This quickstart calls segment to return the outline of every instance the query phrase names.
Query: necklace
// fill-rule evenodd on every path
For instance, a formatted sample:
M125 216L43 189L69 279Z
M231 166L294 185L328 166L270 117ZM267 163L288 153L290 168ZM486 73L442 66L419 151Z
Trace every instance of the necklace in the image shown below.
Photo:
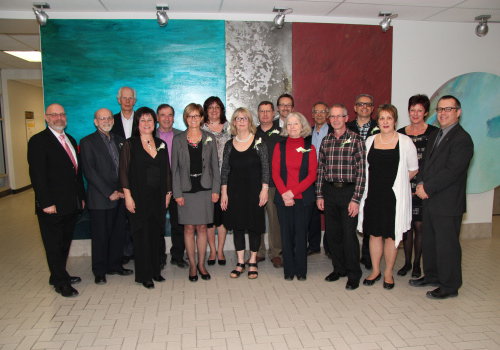
M381 143L384 144L390 144L393 140L396 134L395 130L393 133L393 136L389 142L384 142L382 138L382 136L383 135L379 134Z
M188 145L192 146L193 148L197 148L200 141L201 141L202 137L202 135L200 134L195 138L197 139L191 139L189 136L187 137Z
M147 142L147 146L150 151L152 147L151 148L150 141L152 140L148 140L140 139L144 142Z
M243 143L248 141L253 135L251 132L248 137L244 139L243 140L239 139L238 135L236 135L236 138L235 138L237 142Z

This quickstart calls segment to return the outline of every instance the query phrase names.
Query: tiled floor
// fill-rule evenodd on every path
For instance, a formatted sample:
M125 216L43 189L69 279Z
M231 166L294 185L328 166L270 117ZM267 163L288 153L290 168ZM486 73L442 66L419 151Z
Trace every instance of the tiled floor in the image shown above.
M309 272L307 282L284 282L282 269L275 269L269 261L259 264L259 279L250 281L245 276L232 280L228 275L236 262L233 252L227 252L228 265L209 268L212 280L192 283L187 280L188 271L168 265L163 274L168 280L162 284L156 283L156 289L149 291L133 281L133 277L108 276L108 283L103 286L94 285L90 265L90 257L70 258L68 269L71 274L83 277L82 283L76 286L80 293L79 298L63 299L48 284L48 270L33 208L33 191L28 191L0 199L0 348L6 349L268 349L500 349L500 278L498 272L500 260L500 217L494 217L494 238L462 242L464 282L458 298L441 301L425 298L426 288L409 287L407 278L395 276L396 287L391 291L384 290L381 283L349 292L344 289L346 279L328 284L323 278L332 270L330 261L323 255L315 255L309 261ZM402 266L403 254L400 250L396 266Z

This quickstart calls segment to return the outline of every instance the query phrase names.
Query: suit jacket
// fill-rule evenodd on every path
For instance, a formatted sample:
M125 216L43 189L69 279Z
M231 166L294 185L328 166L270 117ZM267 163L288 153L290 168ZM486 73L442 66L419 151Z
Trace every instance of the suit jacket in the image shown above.
M371 123L368 131L367 136L368 137L372 135L377 134L380 132L378 129L374 131L373 130L376 126L377 128L377 122L373 119L371 119ZM358 128L356 119L350 122L346 123L347 128L359 135L359 130Z
M172 162L171 166L173 179L172 180L173 194L174 198L178 198L183 197L183 192L191 191L190 160L187 139L187 130L174 137L172 145ZM202 166L201 184L203 188L211 188L213 193L220 193L221 184L217 148L215 136L201 129L203 146L202 153ZM206 141L209 136L212 141Z
M423 156L420 170L417 176L417 183L423 182L424 190L430 198L423 200L423 206L434 214L445 216L453 216L462 215L466 210L466 190L467 174L470 162L473 156L474 148L473 142L469 134L457 123L441 140L438 146L433 150L433 146L440 129L434 131L429 137L426 149Z
M113 127L110 132L121 137L126 139L125 133L121 117L121 110L120 112L114 115L114 123ZM134 112L131 117L132 119L134 116Z
M68 134L66 134L77 154L78 170L76 173L74 166L65 149L49 128L31 137L28 143L28 153L29 173L35 193L35 201L37 214L41 212L46 208L55 205L58 213L53 215L64 215L69 214L81 209L81 201L85 199L85 192L83 182L81 167L81 161L79 157L77 144L73 137Z
M117 206L118 201L112 201L108 198L115 191L119 189L118 180L117 169L109 153L105 143L99 131L97 131L85 137L80 142L80 150L82 163L82 167L87 183L87 207L90 209L111 209ZM121 146L126 140L118 135L113 135L113 139L119 155Z

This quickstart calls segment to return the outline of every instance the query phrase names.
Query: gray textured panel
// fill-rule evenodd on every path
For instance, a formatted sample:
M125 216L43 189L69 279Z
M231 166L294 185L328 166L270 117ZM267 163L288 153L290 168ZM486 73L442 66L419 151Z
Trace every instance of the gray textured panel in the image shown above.
M270 100L275 104L278 96L285 92L292 93L292 26L289 22L281 29L276 29L273 22L246 22L226 21L226 90L227 114L229 118L237 107L244 107L249 108L257 121L257 105L264 100Z

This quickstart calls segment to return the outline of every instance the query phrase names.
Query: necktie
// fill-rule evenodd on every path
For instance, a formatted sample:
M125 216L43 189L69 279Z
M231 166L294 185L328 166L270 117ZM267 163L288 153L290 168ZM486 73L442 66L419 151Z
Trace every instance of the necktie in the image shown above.
M75 159L71 151L65 140L65 138L64 134L59 135L61 142L65 149L69 157L75 168L75 171L77 171L77 164Z
M441 138L443 134L443 130L441 128L437 136L431 152L431 156L432 154L439 144Z

